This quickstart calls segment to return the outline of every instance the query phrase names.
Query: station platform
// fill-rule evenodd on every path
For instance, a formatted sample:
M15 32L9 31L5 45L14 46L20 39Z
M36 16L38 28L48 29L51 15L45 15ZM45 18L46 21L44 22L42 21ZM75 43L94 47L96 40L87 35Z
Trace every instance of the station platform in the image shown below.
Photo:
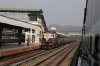
M14 43L3 43L1 47L0 45L0 50L9 49L21 47L28 47L26 43L20 43L22 44ZM34 46L41 45L41 43L30 43L29 46Z
M4 43L4 45L3 43L1 47L0 45L0 57L2 57L16 54L30 51L36 50L41 48L41 43L30 43L27 47L27 44L25 43L17 44L19 43Z

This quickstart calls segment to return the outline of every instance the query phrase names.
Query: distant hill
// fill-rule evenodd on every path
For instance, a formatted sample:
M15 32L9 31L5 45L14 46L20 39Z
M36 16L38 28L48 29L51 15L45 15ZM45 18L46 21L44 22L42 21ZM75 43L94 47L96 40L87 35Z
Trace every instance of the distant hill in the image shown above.
M47 26L47 27L49 31L51 27L56 27L57 31L81 31L82 30L82 26L74 26L70 25L62 26L55 24L54 24Z

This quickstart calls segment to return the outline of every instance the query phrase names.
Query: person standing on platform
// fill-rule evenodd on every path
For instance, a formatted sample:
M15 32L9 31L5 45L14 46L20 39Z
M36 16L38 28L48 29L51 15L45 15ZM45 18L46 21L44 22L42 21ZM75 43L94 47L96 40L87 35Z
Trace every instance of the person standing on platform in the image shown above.
M30 38L28 38L27 41L27 46L29 46L30 40Z

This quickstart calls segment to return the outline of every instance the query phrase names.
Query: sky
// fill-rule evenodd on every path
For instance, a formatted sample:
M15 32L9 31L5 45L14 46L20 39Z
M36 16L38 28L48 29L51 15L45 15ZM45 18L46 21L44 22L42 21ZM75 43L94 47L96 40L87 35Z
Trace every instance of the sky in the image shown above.
M37 9L42 9L44 13L43 13L46 23L46 25L55 24L61 25L62 26L69 25L78 26L82 26L83 24L84 10L86 2L86 0L0 0L0 8L22 8Z

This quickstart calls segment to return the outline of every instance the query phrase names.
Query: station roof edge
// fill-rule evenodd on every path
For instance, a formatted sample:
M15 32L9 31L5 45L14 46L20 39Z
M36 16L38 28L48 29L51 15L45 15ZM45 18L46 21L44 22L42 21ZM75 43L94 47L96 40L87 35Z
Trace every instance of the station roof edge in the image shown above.
M33 9L21 8L0 8L0 12L36 12L43 13L42 9Z

